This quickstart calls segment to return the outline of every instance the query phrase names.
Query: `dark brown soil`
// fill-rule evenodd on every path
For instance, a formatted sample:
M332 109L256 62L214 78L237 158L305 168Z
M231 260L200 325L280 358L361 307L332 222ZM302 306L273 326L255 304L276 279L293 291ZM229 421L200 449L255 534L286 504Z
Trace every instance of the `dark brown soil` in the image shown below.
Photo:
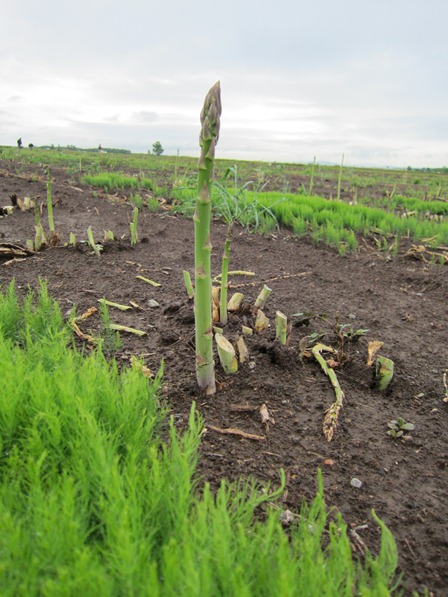
M445 595L448 588L447 475L448 454L443 374L448 366L448 270L400 254L395 260L366 247L354 254L340 257L334 250L297 238L287 231L263 238L237 227L232 247L230 269L255 271L255 278L233 276L231 285L244 293L247 302L252 304L265 281L273 290L265 311L271 321L279 308L294 322L288 349L275 342L273 326L264 334L247 338L250 358L235 376L225 376L217 365L218 392L208 399L198 393L195 376L193 304L187 300L181 270L193 271L193 223L162 209L155 215L144 209L139 218L140 243L133 247L128 240L132 210L124 195L112 197L70 182L63 170L52 170L55 224L65 243L72 231L83 241L90 224L97 240L103 239L103 230L111 229L119 240L106 244L101 258L94 255L84 244L72 249L61 245L24 258L3 257L0 272L2 291L14 277L19 291L36 286L39 275L48 281L50 293L58 300L65 315L76 305L78 315L97 305L101 297L123 304L139 305L126 313L110 308L112 321L146 331L144 338L124 333L117 358L126 364L132 355L142 356L146 365L156 372L163 357L165 365L165 392L177 421L184 422L194 399L208 429L203 437L199 470L202 477L216 486L221 478L254 477L277 484L281 467L288 473L284 507L293 510L315 494L318 467L323 471L327 505L341 511L350 528L354 552L361 555L365 546L376 551L379 533L370 513L372 509L387 523L397 541L405 594L428 587L436 595ZM332 386L314 359L300 356L299 341L315 332L324 334L322 341L338 349L342 364L335 369L346 398L332 442L327 442L322 433L323 417L334 398ZM6 162L0 165L0 205L10 205L10 195L46 198L46 184L42 172L30 165L18 176ZM372 384L372 369L366 365L368 341L376 339L385 342L379 353L394 360L396 373L390 392L382 395ZM25 245L27 239L34 237L34 213L16 211L0 219L0 244ZM387 423L399 416L416 425L408 442L387 436ZM212 233L214 271L218 274L226 226L214 221ZM353 330L368 329L357 341L346 339L342 350L335 328L337 324L349 324ZM232 315L225 334L233 341L248 316ZM265 438L259 441L220 433L210 428L233 428ZM98 334L100 319L97 313L79 324L84 333ZM265 403L276 424L263 425L259 409ZM158 289L136 278L137 274L161 283ZM235 405L250 405L254 410L240 412ZM355 477L363 483L359 489L350 483ZM306 312L307 318L292 315Z

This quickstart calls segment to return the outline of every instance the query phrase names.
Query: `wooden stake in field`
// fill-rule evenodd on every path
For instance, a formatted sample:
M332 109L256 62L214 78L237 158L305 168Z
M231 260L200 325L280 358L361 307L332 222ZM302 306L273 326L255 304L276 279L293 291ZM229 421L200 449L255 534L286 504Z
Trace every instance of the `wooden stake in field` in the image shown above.
M220 85L219 80L210 90L206 96L200 118L201 122L200 142L201 152L198 167L198 193L194 218L195 240L195 307L196 367L198 386L209 395L214 394L216 390L215 385L213 350L212 307L211 251L212 247L210 239L211 204L211 188L212 184L215 149L219 136L221 108Z

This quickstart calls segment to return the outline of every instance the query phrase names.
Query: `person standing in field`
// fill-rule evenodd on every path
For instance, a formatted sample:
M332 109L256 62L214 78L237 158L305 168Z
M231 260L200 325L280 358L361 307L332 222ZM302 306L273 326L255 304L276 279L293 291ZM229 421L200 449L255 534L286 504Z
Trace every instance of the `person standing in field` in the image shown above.
M20 150L23 146L22 142L22 138L19 138L17 141L17 145Z

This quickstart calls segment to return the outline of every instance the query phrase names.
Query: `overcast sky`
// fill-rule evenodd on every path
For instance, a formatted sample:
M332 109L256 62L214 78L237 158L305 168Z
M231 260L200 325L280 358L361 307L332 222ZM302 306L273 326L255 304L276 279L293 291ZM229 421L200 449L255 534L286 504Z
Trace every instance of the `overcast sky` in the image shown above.
M206 92L217 80L221 81L223 111L217 157L297 162L340 162L343 153L346 162L353 165L416 166L448 166L448 0L221 0L119 0L22 0L2 4L0 23L0 144L13 146L20 135L24 143L86 146L120 147L145 153L158 139L168 154L198 155L199 115Z

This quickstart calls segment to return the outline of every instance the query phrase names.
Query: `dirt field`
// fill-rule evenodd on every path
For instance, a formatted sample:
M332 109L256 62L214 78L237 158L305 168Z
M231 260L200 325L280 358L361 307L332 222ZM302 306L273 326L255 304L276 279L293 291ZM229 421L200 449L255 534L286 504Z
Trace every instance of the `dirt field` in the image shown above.
M444 372L448 367L448 268L406 257L404 243L396 260L386 257L367 243L355 254L341 256L335 251L295 237L287 231L263 238L237 227L231 249L230 269L255 271L256 277L232 276L232 284L252 304L264 282L273 289L264 312L272 321L278 308L294 321L288 349L276 344L274 325L265 333L247 338L250 358L235 376L225 376L217 364L218 393L207 400L196 390L193 305L186 296L182 275L184 268L193 273L193 223L164 209L153 215L146 209L139 214L139 244L131 247L128 228L133 212L123 193L114 197L70 181L64 169L52 169L55 224L65 243L71 231L82 241L90 224L97 240L102 240L105 228L113 231L117 240L106 244L99 258L84 245L74 248L60 245L14 261L7 255L1 257L0 280L2 292L14 277L21 292L36 286L39 275L47 280L51 295L59 301L62 312L68 314L75 304L78 315L97 305L101 297L118 303L139 305L126 313L110 308L111 321L148 332L142 337L124 333L117 360L127 363L132 355L143 356L146 365L156 372L163 357L165 364L165 393L179 426L187 419L191 403L195 399L208 429L203 437L199 474L215 487L221 479L254 476L262 482L278 483L280 467L287 472L287 487L282 506L293 511L315 494L317 469L323 469L327 506L341 511L350 528L354 552L361 556L365 548L376 551L379 533L370 513L372 509L386 522L397 540L405 594L426 587L436 595L448 594L447 466L448 456ZM321 340L339 350L340 365L334 368L346 398L332 442L327 442L321 430L325 411L335 399L332 386L314 358L301 355L298 342L315 333L325 334ZM17 175L9 162L0 162L0 205L10 205L10 195L46 198L46 184L40 168L28 165ZM372 368L366 365L368 341L384 341L380 354L394 360L396 373L390 392L385 395L372 386ZM23 247L34 234L34 213L16 211L0 219L0 247L9 243ZM416 426L408 441L387 436L388 422L400 416ZM219 273L226 226L214 221L212 235L214 272ZM232 315L225 333L232 341L251 316L247 312ZM353 330L369 330L356 340L345 339L342 347L336 324L349 324ZM84 333L98 334L100 319L97 313L79 324ZM256 440L212 430L232 428L264 438ZM274 421L264 426L259 410L265 403ZM156 288L136 278L139 274L162 284ZM361 482L360 488L351 484L353 478ZM42 221L47 229L45 207Z

